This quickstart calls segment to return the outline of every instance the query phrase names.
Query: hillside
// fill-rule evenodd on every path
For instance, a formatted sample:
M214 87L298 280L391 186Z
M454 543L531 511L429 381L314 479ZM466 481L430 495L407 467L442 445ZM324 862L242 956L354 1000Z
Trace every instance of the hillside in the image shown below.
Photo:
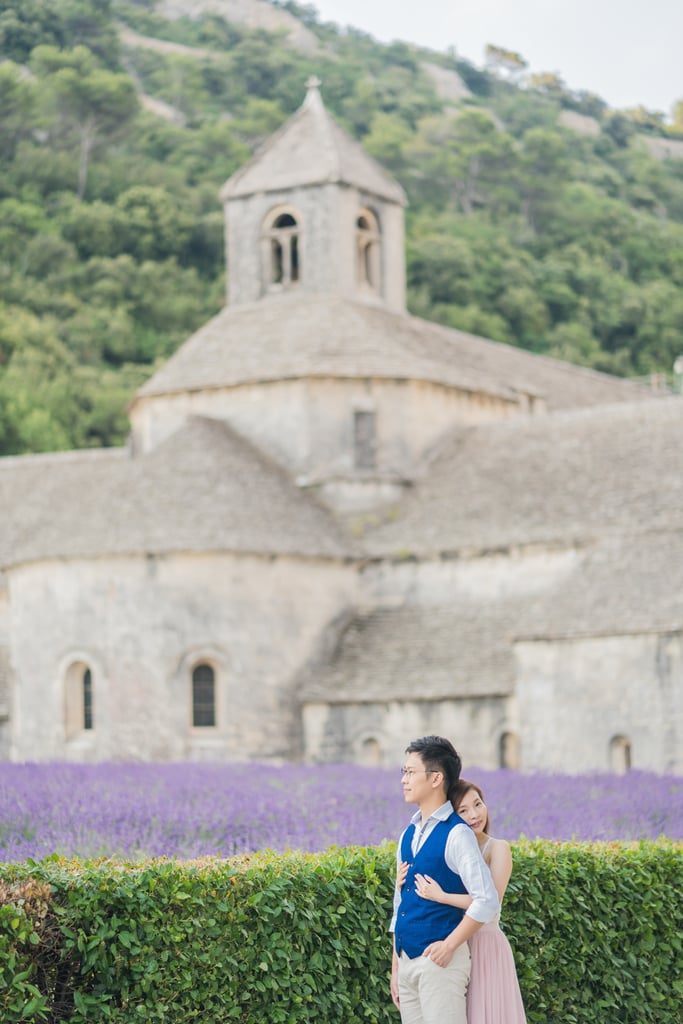
M570 92L552 75L520 87L493 66L486 72L456 57L402 44L381 45L367 35L320 22L314 8L292 2L271 4L263 0L70 0L26 0L20 5L0 2L0 454L118 444L127 436L126 403L135 390L184 338L218 310L224 301L223 224L217 190L263 139L300 105L310 73L320 76L326 106L399 181L410 198L407 225L409 308L418 315L519 346L618 374L657 376L671 385L674 360L683 352L683 140L645 112L612 111L594 94Z

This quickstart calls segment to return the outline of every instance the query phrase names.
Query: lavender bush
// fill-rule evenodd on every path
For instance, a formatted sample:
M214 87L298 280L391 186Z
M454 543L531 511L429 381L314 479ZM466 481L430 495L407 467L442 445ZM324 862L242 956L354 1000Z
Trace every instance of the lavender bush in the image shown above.
M56 764L0 764L0 861L38 859L55 852L67 856L139 859L161 856L192 858L208 855L229 856L259 849L321 851L333 845L372 845L396 838L415 808L403 802L398 770L345 765L294 766L177 764L116 764L92 765ZM493 834L509 839L541 837L556 840L634 840L660 837L683 839L683 778L635 771L623 776L603 774L577 776L529 775L469 768L463 773L483 787L491 815Z

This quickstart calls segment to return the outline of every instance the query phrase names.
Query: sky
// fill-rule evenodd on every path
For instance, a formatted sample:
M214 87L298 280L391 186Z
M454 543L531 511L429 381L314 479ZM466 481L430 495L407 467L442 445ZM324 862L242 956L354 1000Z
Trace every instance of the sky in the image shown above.
M365 31L384 43L399 39L442 51L454 47L457 55L480 67L484 64L487 43L517 52L528 62L530 72L557 72L570 90L595 92L613 108L621 109L642 106L670 117L674 102L683 98L683 2L677 0L486 0L308 0L322 19Z

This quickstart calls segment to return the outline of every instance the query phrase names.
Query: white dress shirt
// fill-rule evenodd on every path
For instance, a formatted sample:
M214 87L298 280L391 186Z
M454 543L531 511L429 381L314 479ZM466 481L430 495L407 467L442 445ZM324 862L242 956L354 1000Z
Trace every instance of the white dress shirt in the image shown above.
M464 914L483 924L491 920L500 912L500 902L490 871L483 858L475 835L471 827L463 822L455 825L450 831L445 845L445 862L449 869L459 875L473 901ZM411 845L413 858L438 823L446 820L453 812L452 804L447 801L431 814L421 827L421 812L417 811L410 821L415 827ZM392 918L389 930L394 931L402 891L396 883ZM401 847L405 830L399 841L397 851L397 870L401 862Z

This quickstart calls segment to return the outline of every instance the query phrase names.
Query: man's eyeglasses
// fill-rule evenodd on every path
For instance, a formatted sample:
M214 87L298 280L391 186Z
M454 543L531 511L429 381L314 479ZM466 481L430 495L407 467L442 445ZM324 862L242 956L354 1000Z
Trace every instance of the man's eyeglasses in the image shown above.
M401 777L412 778L415 774L423 772L426 774L433 774L435 770L416 769L403 767L400 769Z

